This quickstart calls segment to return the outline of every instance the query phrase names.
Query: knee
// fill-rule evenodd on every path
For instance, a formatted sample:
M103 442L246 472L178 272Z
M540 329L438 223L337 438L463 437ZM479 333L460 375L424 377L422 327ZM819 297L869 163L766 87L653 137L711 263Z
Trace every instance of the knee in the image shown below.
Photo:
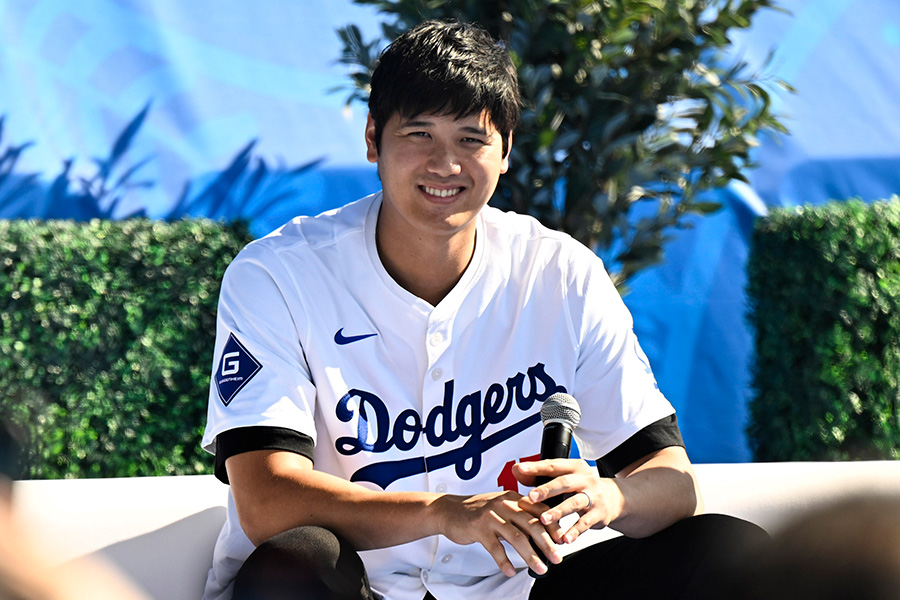
M237 600L244 598L297 598L297 589L304 590L303 598L316 599L346 598L350 599L367 598L369 593L367 578L363 564L357 552L345 541L331 531L320 527L309 526L295 528L276 535L259 545L243 564L235 580L233 597Z
M693 573L680 598L696 600L715 600L730 596L721 594L747 562L764 552L771 543L771 538L765 530L750 522L727 515L717 514L706 514L689 518L675 525L683 530L680 539L684 560L693 565Z
M285 531L270 538L258 546L252 556L257 554L257 559L264 558L268 561L280 561L285 560L295 562L308 563L317 569L330 568L336 564L340 555L342 546L347 545L336 534L325 528L313 526L304 526Z
M680 525L688 529L692 534L700 539L706 539L719 540L739 546L751 547L760 544L766 544L771 539L766 531L754 523L728 515L720 514L704 514L692 517L681 522Z
M708 554L711 558L723 561L742 561L748 556L764 549L771 541L769 534L756 524L732 516L720 514L703 514L686 519L673 526L677 532L684 536L686 550L693 549L701 554Z

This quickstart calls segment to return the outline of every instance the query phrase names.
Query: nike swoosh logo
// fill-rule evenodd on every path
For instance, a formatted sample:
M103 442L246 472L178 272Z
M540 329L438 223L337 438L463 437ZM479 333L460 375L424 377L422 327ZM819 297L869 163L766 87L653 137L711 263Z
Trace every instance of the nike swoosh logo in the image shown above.
M343 327L335 333L334 340L338 345L345 345L362 340L367 338L372 337L377 335L377 333L373 333L351 336L345 336L343 333Z

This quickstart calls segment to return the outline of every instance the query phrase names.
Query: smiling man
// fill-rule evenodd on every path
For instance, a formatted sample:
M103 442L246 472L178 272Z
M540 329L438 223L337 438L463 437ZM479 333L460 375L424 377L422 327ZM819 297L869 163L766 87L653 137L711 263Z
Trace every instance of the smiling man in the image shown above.
M216 476L231 485L227 520L218 541L205 599L300 599L481 600L574 598L696 598L709 588L720 561L747 540L765 537L756 527L727 517L702 515L702 502L671 405L661 394L631 328L631 318L599 260L587 247L526 217L486 206L506 168L520 109L516 73L508 53L479 27L452 22L426 22L401 36L385 50L374 73L365 135L368 159L378 165L383 191L318 216L296 218L274 233L247 246L231 264L222 283L205 447L216 455ZM559 391L577 397L583 417L574 432L582 455L598 459L596 467L581 459L540 460L540 404ZM564 548L589 529L610 526L626 535L564 556Z
M383 188L376 238L381 259L391 276L404 288L435 305L452 289L472 258L475 242L476 218L493 194L500 174L508 169L507 145L486 110L479 114L458 117L452 114L422 114L407 118L394 113L381 128L376 127L373 117L369 115L366 133L369 160L378 164Z

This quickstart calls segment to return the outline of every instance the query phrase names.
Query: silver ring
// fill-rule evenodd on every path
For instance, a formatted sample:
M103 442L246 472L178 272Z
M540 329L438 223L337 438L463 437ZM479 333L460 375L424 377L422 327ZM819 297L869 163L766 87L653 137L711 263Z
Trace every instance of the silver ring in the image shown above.
M581 510L585 511L590 509L591 508L593 504L591 496L585 491L582 490L582 491L577 492L580 494L584 494L588 500L588 505L582 509Z

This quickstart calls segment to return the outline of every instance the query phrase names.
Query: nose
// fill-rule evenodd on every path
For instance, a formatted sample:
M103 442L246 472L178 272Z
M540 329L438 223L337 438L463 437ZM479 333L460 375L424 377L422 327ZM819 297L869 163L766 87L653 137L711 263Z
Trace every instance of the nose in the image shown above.
M428 153L426 164L428 171L439 176L446 177L457 175L461 172L461 166L458 158L452 148L448 144L442 143L434 143Z

